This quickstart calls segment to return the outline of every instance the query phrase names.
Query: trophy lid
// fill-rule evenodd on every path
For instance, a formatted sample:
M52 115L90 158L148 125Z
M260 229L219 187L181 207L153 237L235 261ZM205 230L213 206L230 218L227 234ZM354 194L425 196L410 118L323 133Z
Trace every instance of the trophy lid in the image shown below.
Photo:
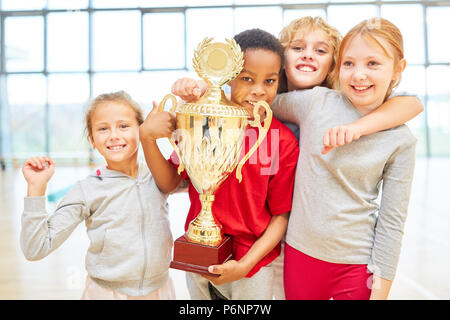
M243 53L239 46L234 39L226 39L226 43L216 42L211 44L212 38L205 38L197 47L194 53L193 62L193 66L198 75L206 81L210 86L200 100L194 103L189 103L180 105L176 108L176 112L197 114L226 117L227 116L249 118L250 114L245 108L227 99L221 87L228 82L232 80L241 72L244 62Z

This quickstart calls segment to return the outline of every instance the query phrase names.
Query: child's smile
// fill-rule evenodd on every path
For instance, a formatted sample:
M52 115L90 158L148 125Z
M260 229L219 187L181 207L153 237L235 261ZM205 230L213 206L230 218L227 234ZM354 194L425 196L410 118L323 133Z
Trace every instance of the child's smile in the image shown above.
M305 64L300 64L296 66L297 70L304 72L313 72L317 71L317 68L311 65Z
M123 168L133 167L137 158L137 152L139 144L139 126L136 119L135 113L132 108L128 107L116 102L109 102L98 105L92 116L92 135L91 140L93 145L104 158L108 164L108 168L111 169L124 172Z
M126 147L126 144L120 144L116 145L113 145L107 146L107 149L114 152L121 151Z
M395 80L397 76L394 70L393 59L387 56L380 45L373 40L369 40L359 35L358 34L347 46L344 51L339 73L340 87L351 102L362 114L366 114L381 105L385 99L386 93L391 81ZM376 39L381 43L387 47L389 46L381 39Z
M311 88L322 83L325 79L328 73L332 63L332 59L334 50L329 44L327 35L321 30L311 30L304 34L299 31L294 37L285 51L285 70L288 81L288 89L291 90Z

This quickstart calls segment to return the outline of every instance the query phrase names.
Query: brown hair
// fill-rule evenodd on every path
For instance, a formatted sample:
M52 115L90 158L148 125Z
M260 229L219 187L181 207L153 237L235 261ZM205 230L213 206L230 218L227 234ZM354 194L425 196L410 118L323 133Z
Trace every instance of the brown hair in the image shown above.
M334 48L332 63L330 67L330 71L324 81L321 85L330 88L332 88L334 84L333 82L335 78L333 74L334 72L342 36L338 30L332 27L322 18L318 16L316 17L307 16L297 19L295 19L282 29L279 35L280 41L285 51L287 49L297 32L301 31L304 34L313 30L322 30L328 36L330 45ZM280 81L279 92L287 92L287 81L284 69Z
M399 63L404 57L403 38L399 29L389 21L383 18L375 17L377 18L371 18L363 21L354 27L347 33L342 41L336 66L335 79L336 83L338 83L339 77L340 66L342 62L342 58L344 51L348 45L356 36L360 35L366 39L373 41L381 47L387 57L394 59L394 71L398 69ZM385 98L389 96L394 88L400 83L401 77L401 73L397 80L393 80L388 89ZM377 39L382 39L386 41L389 47L387 48Z
M108 102L117 102L122 103L132 108L136 115L136 120L140 126L144 121L142 109L138 103L132 99L130 95L124 91L117 91L117 92L101 94L92 100L89 104L85 117L85 132L89 140L92 136L92 125L91 121L92 115L97 107L102 104Z

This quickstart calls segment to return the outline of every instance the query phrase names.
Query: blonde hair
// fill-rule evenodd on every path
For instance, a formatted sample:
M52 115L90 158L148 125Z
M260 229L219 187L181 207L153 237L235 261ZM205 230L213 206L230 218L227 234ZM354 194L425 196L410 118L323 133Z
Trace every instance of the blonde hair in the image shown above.
M337 62L335 76L336 83L338 83L340 66L342 62L342 58L344 51L348 45L355 37L359 35L378 44L382 49L385 55L393 60L394 64L394 71L398 70L400 61L404 58L403 39L401 32L393 23L383 18L375 17L377 18L371 18L363 21L354 27L347 33L342 41ZM385 98L389 96L394 88L397 87L401 79L401 72L397 80L393 80L388 88ZM386 41L388 45L387 49L378 39L382 39Z
M297 19L295 19L282 29L279 35L279 39L285 51L292 41L294 37L298 32L302 32L302 36L309 32L316 30L322 30L328 37L329 43L333 49L332 63L327 76L321 85L330 88L334 86L333 82L335 78L333 74L335 67L341 42L342 36L339 31L331 26L322 18L318 16L316 17L307 16ZM280 83L279 92L287 92L287 79L284 71L283 70Z
M98 106L106 102L118 102L128 106L132 108L135 113L138 124L141 125L144 121L142 109L138 103L132 99L130 95L124 91L117 91L117 92L101 94L95 98L89 103L88 108L86 112L85 119L85 133L88 139L92 138L92 125L91 121L92 115L95 111Z

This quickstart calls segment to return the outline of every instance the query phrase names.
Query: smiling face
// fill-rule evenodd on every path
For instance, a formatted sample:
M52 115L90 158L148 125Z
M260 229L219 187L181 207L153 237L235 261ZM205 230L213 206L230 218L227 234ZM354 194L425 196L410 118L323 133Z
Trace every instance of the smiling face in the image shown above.
M305 89L314 87L323 83L330 70L333 60L334 47L330 45L328 36L323 30L317 29L312 29L307 32L297 32L285 50L285 69L289 91L299 89Z
M139 145L139 125L136 116L136 112L129 106L120 102L110 101L106 101L96 106L91 116L92 133L90 137L92 144L106 160L109 169L125 172L136 166L137 157L137 153Z
M244 67L240 74L233 80L229 82L231 89L231 100L236 103L246 108L253 115L253 103L263 100L270 105L273 101L277 93L278 84L281 65L281 57L276 53L266 49L247 49L244 53ZM263 115L263 109L260 107L260 114Z
M356 35L343 49L342 54L339 73L339 80L340 88L358 111L365 114L375 109L383 103L391 83L399 78L406 62L403 60L399 70L395 71L393 58L386 55L386 51L382 48L390 48L388 43L383 38L375 37L379 44L376 41L360 35Z

